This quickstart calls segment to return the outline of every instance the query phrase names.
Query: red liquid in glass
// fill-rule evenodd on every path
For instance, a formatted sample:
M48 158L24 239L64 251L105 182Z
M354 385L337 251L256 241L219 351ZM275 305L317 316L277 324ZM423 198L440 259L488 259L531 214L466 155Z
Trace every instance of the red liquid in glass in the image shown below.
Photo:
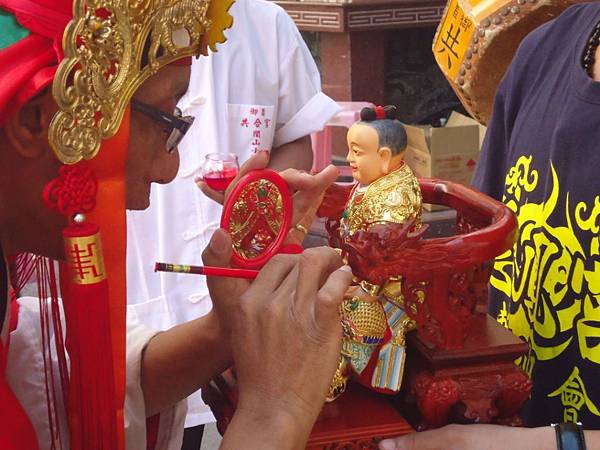
M205 183L211 188L217 191L225 191L226 189L233 180L238 173L237 169L231 168L226 168L221 171L210 172L205 175L204 178Z

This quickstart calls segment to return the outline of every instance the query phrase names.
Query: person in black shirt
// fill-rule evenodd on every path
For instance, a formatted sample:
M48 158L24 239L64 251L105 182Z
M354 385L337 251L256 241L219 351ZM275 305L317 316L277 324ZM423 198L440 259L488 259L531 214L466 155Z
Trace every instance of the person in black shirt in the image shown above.
M550 424L581 422L588 449L600 448L600 430L600 413L600 187L598 149L600 137L600 69L598 43L600 39L600 3L594 2L571 7L556 19L538 28L523 41L496 94L493 114L474 181L475 187L503 202L518 216L519 236L514 248L496 259L490 283L490 314L530 345L530 353L516 362L532 377L533 387L531 398L522 413L525 424L533 428L510 428L490 425L454 426L382 443L381 449L513 449L557 449L557 442Z

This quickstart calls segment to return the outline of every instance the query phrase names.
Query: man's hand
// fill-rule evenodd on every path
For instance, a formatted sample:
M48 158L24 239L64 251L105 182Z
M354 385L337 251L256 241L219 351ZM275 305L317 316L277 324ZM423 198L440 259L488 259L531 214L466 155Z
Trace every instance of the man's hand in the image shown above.
M334 166L330 165L317 174L313 175L293 169L287 169L279 173L286 182L290 190L293 194L293 208L292 227L302 221L312 211L312 218L321 202L325 191L337 178L339 174L339 170ZM311 223L301 223L305 226L310 227Z
M325 191L338 177L339 171L335 166L331 165L315 175L311 175L305 172L294 169L286 169L279 173L287 184L293 196L293 216L291 225L292 229L296 224L300 223L306 228L310 228L315 211L319 206ZM266 168L269 163L269 151L260 151L242 165L239 173L224 193L217 192L207 186L201 179L197 179L196 183L203 193L216 202L223 204L230 194L232 189L239 180L248 173L253 170ZM286 243L297 243L298 235L287 239Z
M218 203L223 204L230 194L233 188L241 178L253 170L263 169L266 168L269 162L269 153L266 149L255 154L242 165L239 172L223 193L212 189L204 182L202 178L196 178L195 181L200 190L209 198Z
M142 385L147 414L150 416L172 406L176 402L183 399L232 365L231 335L230 318L239 306L241 294L251 285L248 280L220 277L208 277L207 281L213 302L213 310L204 316L177 326L158 334L151 339L143 354L142 365ZM228 267L232 252L231 239L225 231L219 229L213 235L209 244L202 254L204 264L212 266Z
M240 296L250 287L250 281L244 279L224 277L208 277L207 279L207 284L211 297L214 311L221 327L225 344L229 345L229 339L231 330L230 319L234 310L239 307ZM222 267L230 267L230 263L232 252L232 243L230 235L222 229L217 229L214 233L209 244L202 253L202 259L205 266Z
M223 448L302 448L323 404L339 359L342 333L338 308L351 281L351 273L334 250L325 247L308 250L301 255L277 255L263 268L255 281L241 297L237 310L232 313L232 347L239 388L239 400L236 413L225 437ZM262 442L251 442L253 435ZM255 433L258 426L262 433Z
M556 444L555 432L551 427L531 428L517 428L494 425L450 425L440 429L418 433L413 433L399 438L382 441L379 445L380 450L504 450L508 448L512 450L556 450Z

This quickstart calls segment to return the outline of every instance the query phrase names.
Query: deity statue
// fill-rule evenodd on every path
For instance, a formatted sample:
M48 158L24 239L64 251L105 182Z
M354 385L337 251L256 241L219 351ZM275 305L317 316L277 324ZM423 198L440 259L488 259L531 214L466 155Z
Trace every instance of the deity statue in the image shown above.
M392 274L385 279L369 277L369 267L354 267L353 260L358 247L346 245L371 240L380 251L381 263L386 259L386 252L391 255L399 242L398 236L418 232L420 225L422 198L418 181L403 159L407 146L407 135L404 126L396 118L396 108L391 106L362 109L359 121L352 125L347 134L348 153L347 158L356 183L346 189L336 184L326 194L317 214L329 218L330 243L341 249L343 256L353 269L356 279L347 292L341 308L343 331L342 349L337 370L331 383L328 399L333 400L345 390L347 380L351 378L376 391L396 394L401 388L405 358L405 339L407 332L414 328L414 324L405 312L401 290L401 276ZM341 196L346 200L344 210L333 206L342 204ZM385 236L395 237L388 242Z

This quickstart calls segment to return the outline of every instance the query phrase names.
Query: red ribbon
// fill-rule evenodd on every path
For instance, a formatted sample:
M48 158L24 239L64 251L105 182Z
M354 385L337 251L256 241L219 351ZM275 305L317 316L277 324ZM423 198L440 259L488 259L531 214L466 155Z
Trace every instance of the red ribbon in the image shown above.
M15 112L52 82L58 65L58 61L62 59L62 33L72 16L72 0L0 0L0 8L14 14L19 24L30 31L31 35L12 45L0 51L0 125Z
M60 41L65 28L72 16L72 0L0 0L0 7L14 14L21 26L29 30L33 33L47 38Z
M72 0L0 0L0 9L7 11L15 16L20 25L30 31L31 35L12 45L0 51L0 127L13 114L37 94L51 84L58 66L58 62L63 59L62 44L62 36L65 28L72 17ZM191 65L191 58L186 58L174 64L187 66Z
M386 118L385 111L383 107L381 106L375 106L376 119L378 120L382 120Z

